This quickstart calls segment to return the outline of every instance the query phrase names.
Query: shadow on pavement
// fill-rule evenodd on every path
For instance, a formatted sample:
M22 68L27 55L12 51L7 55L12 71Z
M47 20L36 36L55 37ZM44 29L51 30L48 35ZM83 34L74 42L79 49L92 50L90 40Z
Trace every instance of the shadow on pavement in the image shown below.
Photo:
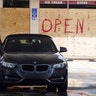
M54 92L35 92L37 91L33 92L28 92L24 91L18 92L11 92L5 91L7 92L0 92L0 96L68 96L67 93L67 92L58 93Z
M53 92L47 91L45 87L31 87L31 90L29 86L28 88L26 87L27 88L19 87L11 87L13 88L8 88L8 90L6 91L0 91L0 96L69 96L67 95L67 91L65 92L56 92L54 91L55 92L51 91Z

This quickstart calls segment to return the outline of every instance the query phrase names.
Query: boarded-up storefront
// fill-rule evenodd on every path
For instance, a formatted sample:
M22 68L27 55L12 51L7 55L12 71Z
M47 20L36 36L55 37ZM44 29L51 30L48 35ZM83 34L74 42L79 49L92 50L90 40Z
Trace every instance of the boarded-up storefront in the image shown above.
M40 0L39 19L39 32L37 32L35 33L42 34L52 36L58 48L61 46L63 46L67 47L68 51L69 52L64 53L64 54L66 58L85 59L96 59L96 31L95 33L96 27L96 1L90 0L58 0L54 0L54 2L51 0ZM31 13L30 8L1 8L0 11L0 33L2 40L9 34L24 33L30 33L30 15ZM34 29L36 29L35 27ZM50 8L51 7L53 8ZM32 35L32 32L31 33Z
M54 37L55 42L57 45L58 46L66 46L68 49L67 56L73 58L96 58L96 31L95 33L96 27L96 10L94 9L86 9L82 10L78 9L79 10L73 9L41 9L40 12L41 13L40 18L40 33L42 34L46 34L51 36Z

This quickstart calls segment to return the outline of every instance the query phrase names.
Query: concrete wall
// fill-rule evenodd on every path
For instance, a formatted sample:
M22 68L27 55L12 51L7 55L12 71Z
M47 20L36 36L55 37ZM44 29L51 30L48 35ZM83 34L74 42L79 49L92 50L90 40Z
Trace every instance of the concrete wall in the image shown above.
M96 31L95 33L96 27L96 9L49 9L45 9L41 8L39 12L40 16L39 17L39 29L40 29L38 33L40 34L44 34L49 35L53 37L56 44L59 49L60 46L64 46L68 48L68 52L63 54L68 58L96 58ZM30 9L24 8L26 9L18 8L12 8L8 9L5 8L1 9L1 11L2 15L1 16L1 29L2 41L8 34L23 33L30 33Z

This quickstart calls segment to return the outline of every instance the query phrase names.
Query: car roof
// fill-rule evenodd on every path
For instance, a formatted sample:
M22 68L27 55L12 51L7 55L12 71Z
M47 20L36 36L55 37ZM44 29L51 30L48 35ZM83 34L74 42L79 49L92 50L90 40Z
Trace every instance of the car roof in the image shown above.
M5 38L17 37L17 38L20 37L37 37L46 38L50 38L51 40L51 37L47 35L39 34L12 34L10 35L9 35Z

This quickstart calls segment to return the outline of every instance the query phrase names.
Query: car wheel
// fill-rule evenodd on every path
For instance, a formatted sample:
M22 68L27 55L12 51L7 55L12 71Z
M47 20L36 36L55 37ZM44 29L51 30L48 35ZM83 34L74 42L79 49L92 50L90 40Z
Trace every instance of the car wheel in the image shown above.
M52 92L56 92L56 86L52 85L48 85L47 90L48 91Z
M2 84L0 84L0 91L6 91L7 90L7 86L6 86Z
M63 84L65 85L61 84L56 88L58 88L58 92L66 92L68 87L68 79L67 79L65 84Z
M66 92L67 91L67 87L66 86L62 86L62 85L58 87L58 92Z

